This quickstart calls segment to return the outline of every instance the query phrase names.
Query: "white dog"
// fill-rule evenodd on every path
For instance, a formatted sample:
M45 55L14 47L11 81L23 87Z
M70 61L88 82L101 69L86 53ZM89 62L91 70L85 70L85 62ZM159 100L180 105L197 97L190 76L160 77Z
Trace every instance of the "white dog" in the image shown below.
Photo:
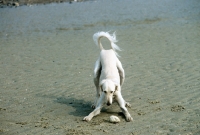
M91 107L95 108L88 116L84 117L84 119L82 120L89 121L95 116L99 114L104 103L106 103L108 106L112 104L114 98L117 101L122 111L125 116L127 121L132 121L132 118L127 109L126 106L130 107L130 104L124 100L121 94L121 87L124 81L125 77L124 69L123 68L121 63L117 57L118 55L115 50L120 50L120 49L115 43L117 42L115 34L111 35L107 32L98 32L93 35L93 38L97 46L99 46L101 50L100 55L98 59L95 64L94 73L94 83L96 87L97 93L97 98L94 105ZM100 41L101 37L105 37L110 41L112 49L108 50L105 50L102 45Z

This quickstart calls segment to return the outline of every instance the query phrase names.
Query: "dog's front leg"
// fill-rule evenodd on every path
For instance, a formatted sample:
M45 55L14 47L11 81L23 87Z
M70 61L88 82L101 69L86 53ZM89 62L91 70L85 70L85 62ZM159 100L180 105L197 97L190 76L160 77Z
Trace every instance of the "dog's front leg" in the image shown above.
M85 121L89 121L95 116L99 114L100 114L101 109L104 101L105 95L103 94L101 94L100 98L98 100L96 108L87 116L82 119Z
M116 99L122 111L126 118L126 121L132 121L133 119L128 111L126 107L127 103L123 98L120 91L116 91Z

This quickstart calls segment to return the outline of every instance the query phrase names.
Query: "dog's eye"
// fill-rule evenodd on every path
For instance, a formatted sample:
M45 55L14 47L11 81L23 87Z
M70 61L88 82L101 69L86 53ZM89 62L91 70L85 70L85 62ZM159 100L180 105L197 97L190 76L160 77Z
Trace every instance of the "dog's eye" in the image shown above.
M107 93L107 91L104 91L104 93Z
M112 93L113 93L113 91L109 92Z

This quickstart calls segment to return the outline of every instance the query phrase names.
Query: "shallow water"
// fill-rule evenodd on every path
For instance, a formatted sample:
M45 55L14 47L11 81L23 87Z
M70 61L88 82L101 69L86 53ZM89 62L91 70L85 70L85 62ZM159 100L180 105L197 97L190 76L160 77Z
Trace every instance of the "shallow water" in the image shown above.
M8 34L21 34L34 33L53 32L61 30L82 30L91 29L95 31L104 29L105 30L116 30L121 29L117 27L132 27L136 25L140 25L151 24L156 23L156 25L170 25L175 23L180 25L185 23L189 23L198 22L200 19L200 13L199 9L200 5L198 0L185 1L179 0L175 1L171 0L164 0L161 2L158 0L154 0L148 1L144 0L136 1L131 0L117 1L111 1L102 0L98 1L92 1L69 4L69 3L54 4L42 5L22 6L17 8L6 8L0 9L0 24L1 36Z

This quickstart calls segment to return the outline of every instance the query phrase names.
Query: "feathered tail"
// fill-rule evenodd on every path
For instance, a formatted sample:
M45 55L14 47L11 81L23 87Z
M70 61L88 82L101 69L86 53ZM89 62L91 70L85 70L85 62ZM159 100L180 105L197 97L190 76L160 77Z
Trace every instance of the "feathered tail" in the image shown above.
M93 35L93 39L96 45L100 47L101 50L105 50L104 49L100 41L100 39L103 37L105 37L110 41L111 45L112 50L113 49L117 56L119 56L116 51L116 50L121 51L121 49L115 44L117 41L115 33L115 31L112 35L107 32L98 32Z

